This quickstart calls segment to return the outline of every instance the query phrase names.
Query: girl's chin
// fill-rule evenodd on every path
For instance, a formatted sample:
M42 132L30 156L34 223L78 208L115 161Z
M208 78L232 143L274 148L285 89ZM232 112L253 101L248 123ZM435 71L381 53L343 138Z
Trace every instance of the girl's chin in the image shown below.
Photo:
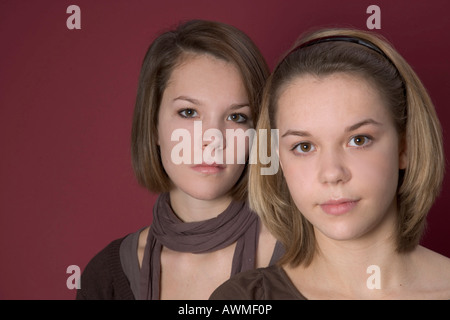
M207 186L197 187L192 186L189 188L179 188L178 191L192 198L199 200L210 201L217 200L228 197L229 190L216 190L213 188Z

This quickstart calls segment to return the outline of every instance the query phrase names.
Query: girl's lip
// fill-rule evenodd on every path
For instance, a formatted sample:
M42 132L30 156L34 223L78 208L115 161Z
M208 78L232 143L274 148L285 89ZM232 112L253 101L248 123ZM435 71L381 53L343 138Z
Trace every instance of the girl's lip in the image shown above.
M359 199L347 199L341 198L343 199L329 200L320 204L321 209L326 213L332 215L341 215L346 213L350 211L356 206L359 201Z
M213 174L218 173L224 170L226 167L225 165L217 164L213 163L211 164L204 163L200 164L192 166L192 169L198 172L205 174Z

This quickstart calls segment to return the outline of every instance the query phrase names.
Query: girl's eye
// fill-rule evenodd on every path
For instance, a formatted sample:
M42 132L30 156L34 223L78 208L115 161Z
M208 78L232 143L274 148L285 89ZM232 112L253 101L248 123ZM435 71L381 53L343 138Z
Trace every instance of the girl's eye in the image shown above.
M247 120L247 116L243 114L238 113L234 113L227 117L227 120L230 120L237 123L245 123Z
M349 143L349 146L354 147L361 147L366 145L371 142L371 139L369 137L361 135L360 135L352 138Z
M183 117L185 118L189 118L196 117L198 115L196 111L193 109L184 109L180 111L179 110L178 114Z
M311 152L315 150L315 148L311 143L307 142L302 142L294 146L292 150L293 150L297 153L302 154L303 152L303 154Z

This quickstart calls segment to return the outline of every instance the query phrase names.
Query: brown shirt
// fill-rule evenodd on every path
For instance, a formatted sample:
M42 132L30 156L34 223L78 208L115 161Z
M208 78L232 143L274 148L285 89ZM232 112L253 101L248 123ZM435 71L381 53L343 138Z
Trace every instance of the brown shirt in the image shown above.
M232 277L216 289L211 295L210 300L306 300L306 298L299 292L283 269L277 265L246 271Z

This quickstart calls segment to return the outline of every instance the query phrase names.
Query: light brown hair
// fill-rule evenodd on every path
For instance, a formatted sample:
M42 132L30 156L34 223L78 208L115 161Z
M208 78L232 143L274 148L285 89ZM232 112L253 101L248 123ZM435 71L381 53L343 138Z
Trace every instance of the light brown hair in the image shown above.
M163 167L157 142L158 136L157 127L159 110L163 94L172 72L183 60L187 54L208 54L231 63L237 67L241 75L248 97L253 119L255 124L259 116L260 98L265 81L269 74L269 70L264 58L252 40L244 33L233 26L218 22L201 20L192 20L181 24L173 30L165 32L156 38L150 46L145 56L142 66L139 81L132 126L131 145L132 164L138 182L152 192L167 192L171 190L172 184ZM246 167L240 179L230 192L234 199L244 199L246 196L248 171Z
M425 88L412 68L388 42L385 38L371 32L352 29L324 29L303 36L295 43L292 50L281 60L268 80L263 96L262 111L256 130L265 129L275 129L275 118L279 96L285 86L295 78L307 74L321 77L339 72L348 73L362 77L374 85L384 99L396 124L397 132L406 145L407 159L407 166L405 170L400 170L397 197L398 214L396 234L397 252L406 252L411 250L419 243L425 227L427 214L439 192L444 174L444 156L441 129L433 104ZM295 206L281 171L274 175L260 175L262 164L258 163L250 167L249 190L250 206L259 214L268 228L285 246L286 254L281 260L281 264L289 263L294 266L301 264L309 265L316 250L316 245L313 228L310 222L306 220ZM361 44L344 41L331 41L309 45L305 44L315 39L338 36L351 37L360 39L374 45L381 53Z

